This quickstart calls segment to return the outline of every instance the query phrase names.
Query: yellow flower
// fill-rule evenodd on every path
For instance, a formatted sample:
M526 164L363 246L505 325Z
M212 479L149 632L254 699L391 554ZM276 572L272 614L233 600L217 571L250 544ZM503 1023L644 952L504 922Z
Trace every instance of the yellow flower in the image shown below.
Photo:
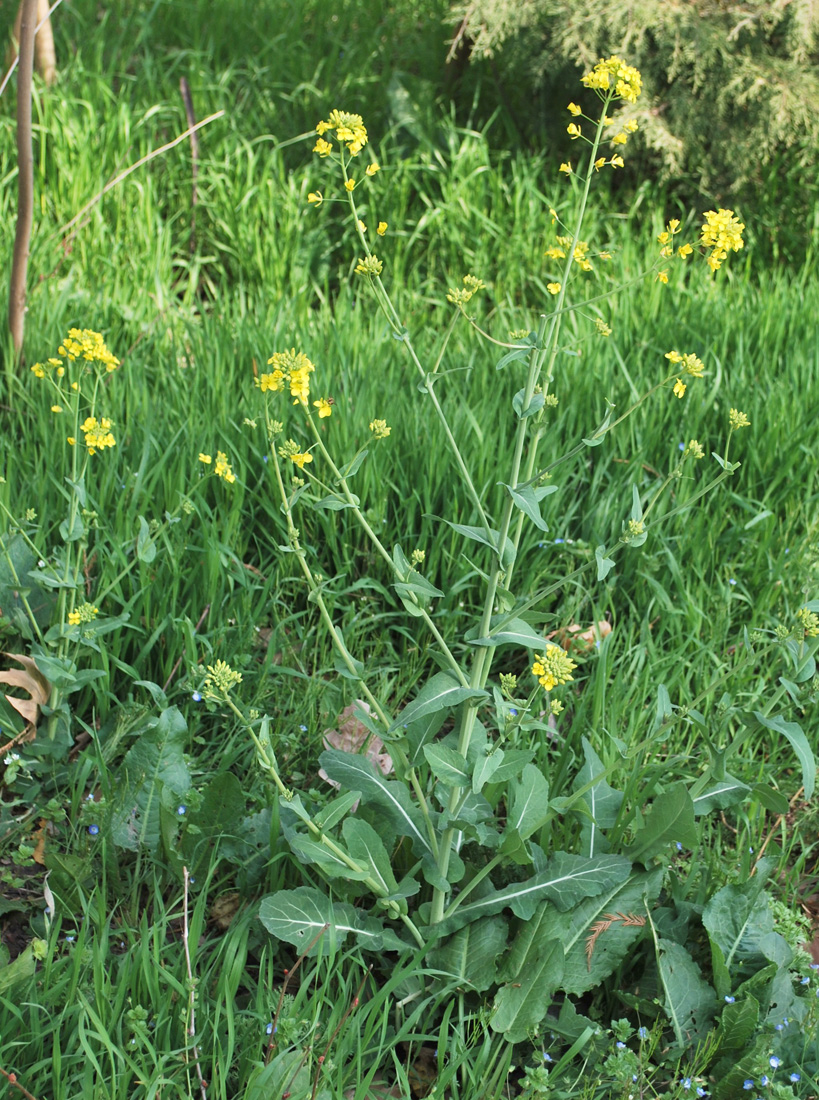
M355 187L355 181L352 179L347 179L345 182L345 187L348 192L352 192Z
M373 434L376 439L382 439L386 438L390 435L391 429L383 419L374 419L369 424L369 429Z
M76 443L76 438L70 436L66 438L69 445L74 446Z
M205 464L212 464L212 455L204 453L200 453L198 457L198 462Z
M668 271L660 271L657 275L657 280L663 284L668 284Z
M567 128L567 131L571 138L574 139L578 138L581 134L581 127L574 123L570 123Z
M375 175L380 169L379 163L374 162L367 166L365 171L367 176L371 177Z
M544 255L553 259L561 259L565 258L565 251L561 248L553 246L545 251Z
M624 124L624 128L627 132L632 133L636 132L638 128L638 122L635 120L631 120Z
M619 145L625 145L628 139L628 135L623 131L617 133L612 140L612 144Z
M62 406L54 404L56 405L51 406L51 411L58 414L63 412Z
M261 392L265 392L269 390L273 392L278 392L284 389L285 375L279 368L270 373L263 373L260 377L258 383Z
M732 431L745 427L750 426L750 421L745 413L732 408L729 413L729 424Z
M40 363L36 363L31 367L31 371L34 373L36 377L41 379L45 377L46 371Z
M559 171L568 175L572 173L572 169L571 162L562 162L559 167Z
M306 453L297 453L289 455L290 458L299 469L303 469L306 464L313 461L313 457L310 453L304 452Z
M381 221L378 224L376 231L377 235L382 236L382 237L386 234L388 227L388 223Z
M594 162L594 166L595 170L599 171L602 167L606 165L606 157L600 157Z
M323 202L323 197L321 192L310 192L308 195L308 203L318 206Z
M547 284L547 291L554 296L560 293L561 288L561 284L557 282L551 282Z
M367 230L366 224L360 219L357 222L357 227L360 233L366 234Z
M568 109L572 115L576 117L582 114L582 110L579 106L572 102L568 105Z
M624 161L622 157L618 155L616 155L611 158L610 162L611 166L616 168L619 167L621 168L624 167Z
M333 403L334 403L332 398L321 398L313 402L314 407L318 408L318 414L319 418L326 418L330 416Z
M673 388L673 392L676 397L682 399L686 391L686 384L683 383L680 378L677 378L676 382Z
M689 255L693 253L693 247L689 242L683 245L678 247L678 255L683 258L687 257Z
M665 357L675 364L681 362L683 357L680 353L675 350L673 350L665 354Z
M323 158L328 156L332 151L333 147L329 142L320 137L317 141L312 151Z

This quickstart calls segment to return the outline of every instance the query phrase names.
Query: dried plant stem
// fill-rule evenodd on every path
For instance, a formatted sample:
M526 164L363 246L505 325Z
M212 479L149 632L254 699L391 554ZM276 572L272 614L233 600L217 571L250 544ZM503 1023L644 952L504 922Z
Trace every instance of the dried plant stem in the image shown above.
M16 1074L8 1072L0 1067L0 1072L8 1081L10 1086L15 1088L28 1100L37 1100L25 1087L21 1085L17 1079Z
M191 1048L202 1100L207 1100L207 1083L202 1075L198 1049L195 1038L195 984L192 971L189 942L188 904L189 894L189 874L187 866L183 866L184 885L183 900L183 941L187 972L189 996L186 1030L191 1039Z
M105 194L122 181L135 170L179 144L195 132L224 115L226 111L220 110L202 120L194 126L190 127L176 138L141 158L118 175L112 180L96 195L67 223L59 230L59 234L64 234L71 229L103 198Z

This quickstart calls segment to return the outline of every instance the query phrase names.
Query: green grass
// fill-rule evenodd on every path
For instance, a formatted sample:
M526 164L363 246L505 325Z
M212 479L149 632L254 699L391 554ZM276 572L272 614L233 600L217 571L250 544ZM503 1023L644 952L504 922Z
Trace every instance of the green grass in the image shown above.
M308 191L331 188L329 172L310 152L314 123L336 105L363 113L382 169L365 195L365 221L387 220L386 277L416 345L430 363L449 314L445 293L469 270L490 284L477 307L479 323L497 338L536 324L551 274L542 253L554 237L550 205L568 218L573 202L551 156L504 147L512 124L463 101L456 113L436 82L445 33L440 6L346 5L336 13L317 1L273 10L239 3L71 6L56 15L60 84L36 91L36 202L25 366L52 354L69 326L98 328L124 364L107 387L119 445L96 462L89 489L104 552L87 564L93 599L105 592L104 614L129 613L128 627L106 638L106 690L71 697L88 745L0 804L3 856L15 860L41 818L56 821L46 849L58 914L47 959L32 979L0 994L0 1060L38 1098L192 1096L197 1088L185 1027L188 981L181 938L179 866L170 856L138 858L89 839L89 792L115 797L123 754L140 738L152 699L135 679L163 685L188 720L187 759L200 793L214 776L231 770L242 782L246 814L224 859L209 849L191 899L199 1045L211 1097L251 1097L289 952L268 938L255 916L260 895L307 880L264 815L269 798L249 744L229 713L192 701L206 665L222 658L243 672L242 704L270 713L287 781L325 797L316 769L322 734L355 696L355 686L335 675L332 647L292 560L261 433L242 423L259 409L252 378L276 349L303 347L337 406L325 430L336 456L347 456L367 440L370 419L386 415L393 434L374 449L353 483L366 515L388 546L424 547L426 576L445 591L435 615L448 644L459 646L480 595L479 577L462 561L463 542L436 517L476 522L466 493L454 477L442 433L397 343L352 275L358 245L334 204L308 208ZM582 666L558 742L535 746L555 796L569 793L581 762L580 734L591 735L613 783L637 776L646 794L670 766L693 778L702 764L696 727L680 723L672 743L645 744L661 682L675 704L716 705L724 690L759 710L785 668L746 661L742 629L773 629L816 593L819 363L814 327L819 291L810 270L759 269L749 247L712 281L699 266L663 287L649 277L627 293L613 288L654 261L657 232L675 215L690 236L699 222L647 183L634 193L603 193L584 234L615 257L578 295L615 292L588 308L613 325L609 340L588 338L589 325L569 318L552 388L561 400L542 454L556 456L599 425L609 401L622 411L664 372L668 349L695 350L708 369L681 402L662 391L602 445L554 469L558 491L543 503L550 532L526 534L517 570L536 591L617 539L635 484L648 496L689 438L719 451L730 406L745 410L752 423L731 445L742 469L716 494L658 528L644 548L623 554L605 582L563 588L535 609L544 630L608 618L613 634ZM363 1100L372 1081L403 1082L418 1045L436 1047L452 1096L470 1100L504 1064L479 1029L464 1050L469 1020L451 1028L452 990L427 988L401 967L387 983L367 976L360 1014L342 1019L365 972L354 951L306 962L281 1021L290 1043L309 1043L311 1083L324 1040L333 1036L332 1065L320 1071L321 1088ZM305 512L298 520L352 651L366 662L377 696L397 708L435 667L426 635L405 617L373 552L344 513ZM6 338L0 394L0 498L15 516L36 509L31 534L49 550L64 514L65 450L37 378L17 368ZM447 350L439 393L476 483L497 511L507 471L517 364L496 372L497 355L460 325ZM63 247L60 230L116 173L186 128L177 81L188 78L198 114L226 113L201 132L194 247L191 252L191 161L186 143L136 171L97 204ZM739 775L794 795L800 783L792 754L756 732L739 748ZM791 892L816 863L813 818L775 829L776 859ZM6 875L21 940L45 935L39 868L31 864ZM139 517L159 521L187 496L194 507L163 535L155 561L133 567ZM714 882L731 880L734 837L716 823L702 839ZM229 453L238 482L200 485L199 451ZM761 847L773 820L757 813L733 822L744 845ZM212 921L212 901L239 888L242 907L225 933ZM0 106L0 146L13 164L12 89ZM12 225L16 188L9 169L0 192L0 217ZM683 479L658 512L689 500L694 487ZM501 670L524 674L523 656L509 651ZM554 841L570 844L579 825L565 821ZM9 628L2 647L17 653L25 643ZM730 685L711 686L735 666Z

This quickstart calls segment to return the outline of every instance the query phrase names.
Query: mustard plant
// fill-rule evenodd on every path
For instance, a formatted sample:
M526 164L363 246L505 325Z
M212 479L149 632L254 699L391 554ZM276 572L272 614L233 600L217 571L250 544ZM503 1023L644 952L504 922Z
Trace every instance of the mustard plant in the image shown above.
M657 359L657 382L622 412L611 405L602 423L565 450L556 409L572 396L563 325L573 314L603 341L615 325L600 313L615 291L586 285L613 257L583 237L584 217L595 179L624 168L623 151L638 124L632 110L641 93L640 73L612 56L582 77L601 105L595 119L570 102L568 133L587 152L577 165L560 165L573 195L573 221L552 210L554 237L545 248L547 297L536 325L499 340L480 324L473 308L486 287L482 275L467 274L446 296L453 310L431 365L426 365L388 287L389 216L377 185L388 174L370 154L369 136L361 116L334 109L318 126L314 154L334 167L338 180L308 194L309 206L342 208L361 249L351 265L414 370L422 397L440 422L472 515L440 517L461 539L483 590L479 616L453 647L436 622L436 602L445 596L423 573L434 547L386 546L354 491L356 473L376 448L388 446L391 429L386 408L356 409L370 435L346 460L333 455L332 430L338 411L330 377L301 349L275 350L256 380L259 412L250 423L266 432L273 480L288 534L279 552L292 556L338 655L337 669L360 697L354 714L365 733L361 754L328 746L320 756L321 774L341 792L322 808L286 786L280 772L271 720L245 718L260 764L276 786L283 831L298 862L313 866L331 883L332 895L306 885L264 899L260 918L271 933L303 949L324 925L315 952L353 936L363 950L406 952L426 948L431 965L462 981L461 997L495 991L490 1028L509 1044L537 1037L549 1013L550 1026L573 1038L571 1015L552 1007L555 993L583 995L623 965L637 941L656 957L671 1031L680 1049L706 1031L717 1010L715 991L703 985L695 1004L685 1000L696 964L651 915L668 889L672 853L698 846L697 817L748 798L750 788L728 774L724 762L738 742L726 733L739 708L722 700L722 735L711 733L695 706L675 706L659 684L657 709L631 759L658 745L681 722L695 721L708 747L709 763L694 784L658 772L652 781L655 803L637 791L647 772L635 763L628 792L614 791L591 739L572 729L574 673L593 658L604 634L598 624L579 645L544 608L545 601L569 587L602 583L622 554L635 552L656 530L709 495L740 468L730 457L734 435L750 426L744 411L723 412L724 439L712 477L697 476L708 448L693 438L647 497L635 483L618 529L581 564L532 590L518 560L525 526L548 532L544 503L568 488L553 476L562 463L600 444L649 399L681 402L708 370L699 349L670 349ZM366 664L346 644L319 551L307 544L298 515L308 508L344 514L363 530L414 627L427 632L438 667L411 700L378 697ZM508 456L498 455L498 494L476 485L449 422L445 394L448 342L459 321L500 352L496 370L519 370L521 382L512 402L513 430ZM651 278L668 287L671 269L701 260L710 279L742 245L743 224L730 209L706 211L698 239L685 239L678 219L667 221L657 253L630 282ZM558 738L581 762L569 795L553 795L550 773L534 762L537 743ZM806 786L813 788L813 755L799 726L759 714L749 719L783 732L800 756ZM789 630L795 662L814 666L802 621ZM573 849L554 851L550 839L575 822ZM498 652L518 651L517 672L496 671ZM684 481L694 483L669 507L667 492ZM227 688L220 695L239 718L244 714ZM757 660L750 637L747 660Z

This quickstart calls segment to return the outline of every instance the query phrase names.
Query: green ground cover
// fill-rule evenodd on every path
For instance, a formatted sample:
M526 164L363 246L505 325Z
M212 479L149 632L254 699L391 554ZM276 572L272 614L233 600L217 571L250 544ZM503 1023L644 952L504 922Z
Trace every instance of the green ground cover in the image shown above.
M247 4L68 5L56 21L60 84L35 90L35 218L24 370L4 345L0 446L0 638L4 651L24 654L39 641L27 624L20 574L74 564L81 591L101 612L87 639L67 626L59 588L32 584L39 627L61 659L72 660L57 710L5 768L0 810L5 970L0 969L0 1066L36 1097L421 1096L434 1080L438 1096L628 1096L637 1075L643 1095L695 1095L754 1079L759 1095L815 1096L819 1069L810 961L793 949L812 935L797 919L814 889L816 814L808 797L816 737L813 641L792 635L797 609L816 606L819 359L814 331L819 295L811 258L801 270L757 264L753 210L742 210L748 245L712 277L704 266L673 266L668 286L641 274L658 260L657 236L673 216L695 240L701 215L641 180L594 198L582 236L613 255L577 292L586 305L563 321L545 463L595 431L613 405L618 416L662 378L669 349L695 350L707 367L680 401L661 389L611 435L556 466L541 511L548 530L524 527L514 571L528 594L590 563L592 571L541 595L528 620L540 633L606 622L612 629L580 659L561 714L545 728L501 727L505 747L531 754L555 805L536 833L543 851L581 852L588 839L578 791L603 767L605 791L625 793L606 843L615 854L632 847L675 782L690 787L721 762L748 795L668 823L682 831L646 855L646 876L664 870L660 928L573 1001L580 1024L558 1007L519 1036L492 1025L496 983L469 990L446 947L373 959L357 942L325 943L297 965L301 949L271 936L259 919L260 899L305 886L327 893L322 867L293 857L293 828L247 732L265 713L282 780L317 814L334 792L317 776L323 736L362 692L339 670L331 637L292 553L253 381L275 351L303 349L336 404L321 432L342 462L368 443L374 417L392 425L351 481L364 517L387 547L423 548L441 642L459 651L484 602L483 552L435 517L476 525L476 511L403 348L353 270L362 247L342 203L308 204L310 192L334 193L329 166L311 154L316 122L335 107L363 113L381 170L358 203L368 226L387 220L385 281L422 361L431 363L454 310L445 297L467 271L487 282L473 315L497 339L537 329L553 275L543 252L579 209L579 185L560 176L553 156L509 147L510 125L475 75L462 82L453 108L439 72L446 29L436 6L347 5L333 13L317 2L261 11ZM301 510L297 522L311 568L329 580L323 597L376 698L396 714L438 670L441 647L395 595L389 574L349 510ZM502 511L521 375L462 322L452 331L436 393L490 514ZM82 538L64 538L72 455L33 363L47 360L73 326L98 330L121 363L102 390L118 443L88 466ZM675 480L653 511L657 529L596 582L595 549L616 542L637 493L651 499L691 438L722 455L729 407L751 420L731 441L732 479L667 522L700 488L692 476ZM226 112L201 131L196 193L187 142L128 175L67 232L64 228L110 179L187 127L177 83L189 80L198 117ZM772 936L764 962L743 942L751 977L716 961L714 921L747 904L753 934ZM674 957L687 982L678 1002L660 962L645 964L658 937L694 957L713 986L712 1028L693 1020L703 978ZM3 223L14 224L13 92L0 112ZM239 690L208 698L205 669L223 660L243 676ZM495 672L529 678L526 649L503 648ZM198 454L227 454L236 482L210 477ZM310 437L288 408L287 431L306 447ZM517 795L492 795L499 821ZM3 744L21 724L3 709ZM499 888L526 876L513 859ZM669 1008L688 1014L688 1028L669 1023ZM609 338L595 336L595 317L611 326ZM745 1075L728 1079L724 1058Z

